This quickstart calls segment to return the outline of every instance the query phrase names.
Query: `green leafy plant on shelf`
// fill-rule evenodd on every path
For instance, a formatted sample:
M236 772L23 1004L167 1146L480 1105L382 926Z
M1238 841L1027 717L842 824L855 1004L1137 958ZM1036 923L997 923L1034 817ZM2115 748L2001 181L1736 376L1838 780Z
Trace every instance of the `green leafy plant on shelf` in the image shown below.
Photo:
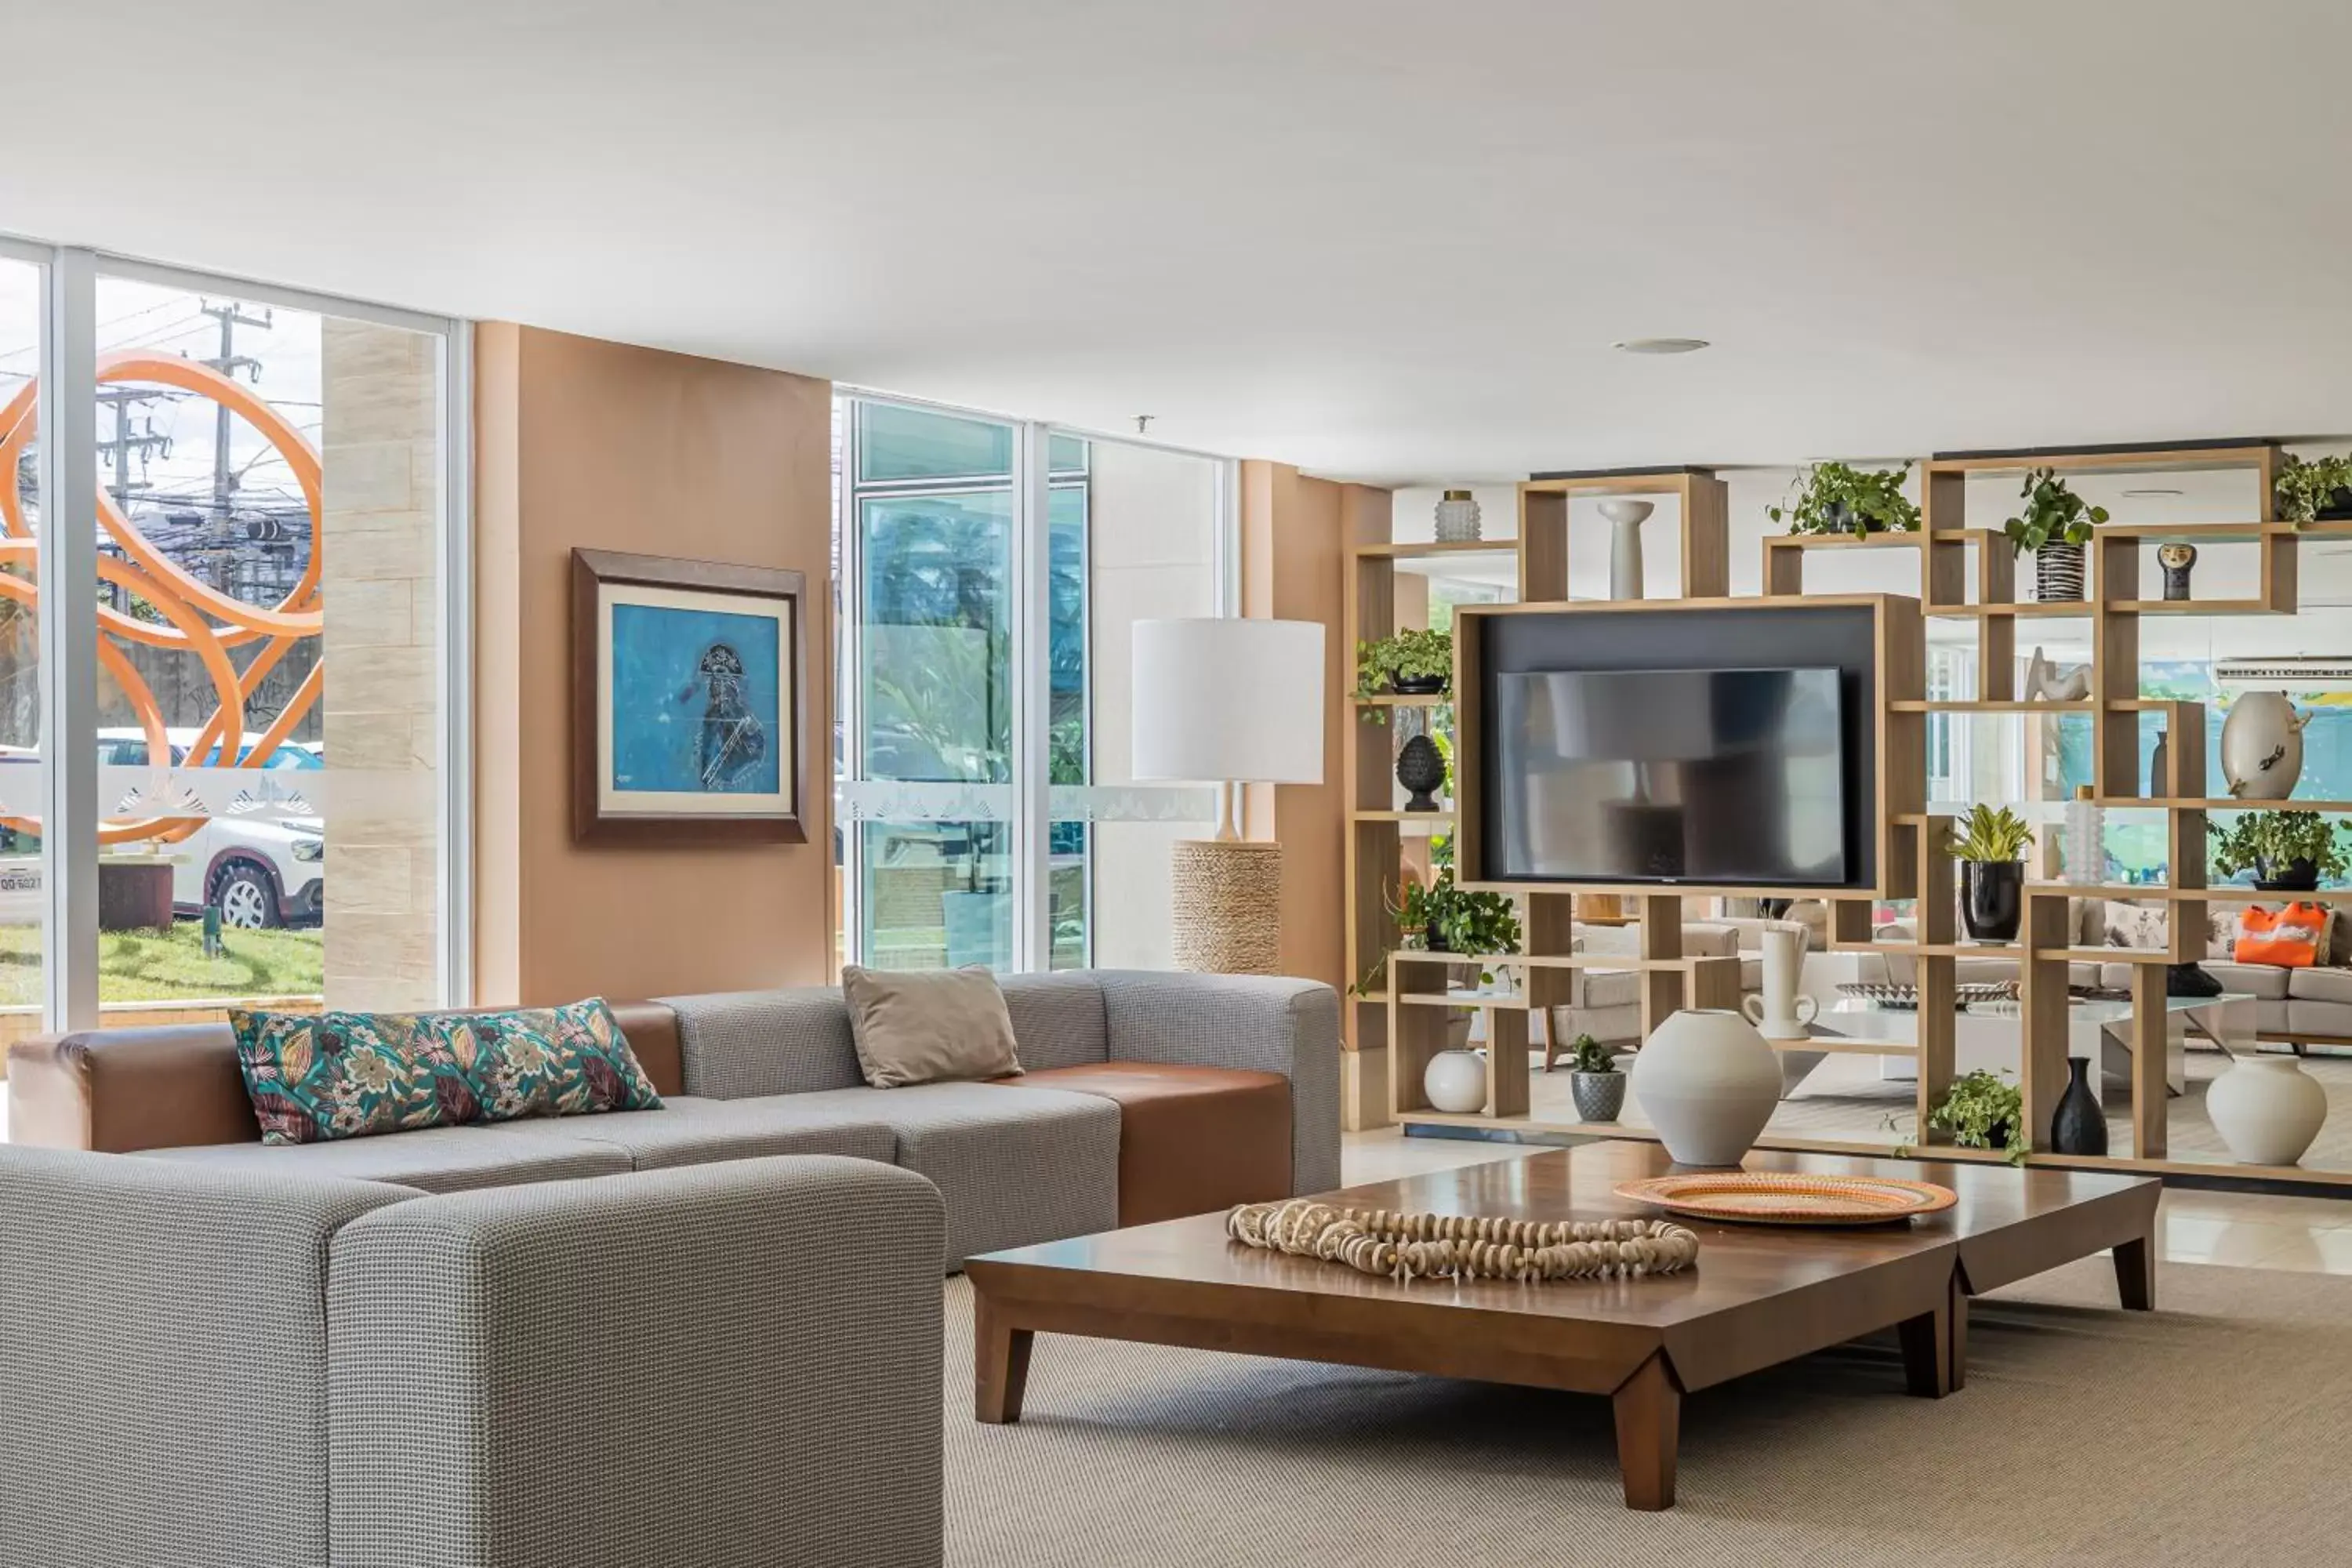
M2309 859L2324 879L2338 879L2352 872L2352 863L2337 836L2343 826L2314 811L2260 810L2242 813L2228 825L2210 821L2207 826L2211 871L2225 878L2251 870L2262 881L2284 875L2294 860Z
M2090 540L2094 527L2110 520L2106 509L2086 503L2047 467L2029 471L2020 492L2022 503L2020 515L2008 518L2002 527L2015 554L2038 550L2054 542L2080 546Z
M2352 457L2321 458L2306 461L2289 452L2274 479L2275 510L2283 521L2297 523L2314 521L2322 510L2330 510L2339 490L2352 490Z
M1439 681L1435 689L1442 691L1450 684L1454 666L1453 647L1450 630L1405 630L1378 640L1358 643L1356 698L1365 700L1394 691L1401 682ZM1380 708L1368 708L1362 715L1371 722L1385 724L1387 716Z
M1580 1034L1572 1043L1570 1067L1573 1071L1592 1074L1618 1072L1615 1054L1599 1042L1591 1034Z
M1958 1147L2006 1151L2009 1164L2021 1164L2032 1148L2026 1134L2021 1089L2014 1083L2003 1080L2009 1076L1978 1068L1958 1079L1927 1117L1928 1128L1948 1133ZM1907 1145L1895 1150L1897 1158L1906 1158L1914 1152ZM1900 1124L1891 1114L1883 1124L1893 1129Z
M1787 521L1790 533L1827 535L1916 531L1920 526L1920 509L1902 493L1902 486L1910 470L1908 463L1891 470L1859 469L1840 461L1813 464L1796 476L1786 505L1768 507L1768 515L1776 522Z
M1993 807L1979 802L1962 818L1951 833L1947 846L1949 856L1956 860L1994 863L2021 861L2034 840L2034 834L2025 819L2006 806Z
M1428 951L1475 955L1518 953L1523 934L1515 904L1506 894L1462 890L1454 882L1451 835L1432 838L1433 876L1427 883L1408 879L1402 889L1402 902L1390 906L1409 941L1419 940ZM1492 983L1492 972L1481 971L1481 983Z

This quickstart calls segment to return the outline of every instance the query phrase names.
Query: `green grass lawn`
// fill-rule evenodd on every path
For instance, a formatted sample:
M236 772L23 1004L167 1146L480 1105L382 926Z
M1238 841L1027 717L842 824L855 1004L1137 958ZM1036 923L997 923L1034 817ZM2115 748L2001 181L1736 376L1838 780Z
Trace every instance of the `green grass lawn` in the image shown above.
M209 960L203 955L201 921L182 920L168 931L101 932L100 936L100 982L101 1003L320 994L323 985L323 932L320 929L222 931L223 956ZM39 930L26 925L0 927L0 1005L39 1005L43 983Z

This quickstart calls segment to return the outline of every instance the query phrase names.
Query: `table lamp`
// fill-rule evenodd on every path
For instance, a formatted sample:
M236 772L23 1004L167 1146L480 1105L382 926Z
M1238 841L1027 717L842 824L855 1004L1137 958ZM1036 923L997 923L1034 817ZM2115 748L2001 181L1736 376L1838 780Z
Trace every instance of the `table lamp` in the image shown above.
M1178 969L1212 973L1275 973L1279 964L1281 854L1278 844L1241 838L1239 784L1321 784L1323 776L1325 628L1318 623L1258 618L1138 620L1133 626L1133 777L1139 782L1213 783L1220 792L1215 838L1178 842L1171 861L1173 956Z

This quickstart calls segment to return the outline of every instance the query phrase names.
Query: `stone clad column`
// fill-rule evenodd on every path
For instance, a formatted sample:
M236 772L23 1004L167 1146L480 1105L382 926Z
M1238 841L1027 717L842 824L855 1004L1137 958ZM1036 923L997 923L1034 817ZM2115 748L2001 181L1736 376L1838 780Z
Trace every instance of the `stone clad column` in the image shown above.
M329 1006L372 1009L433 1006L443 1000L437 994L438 817L437 621L441 603L436 546L443 465L438 404L439 342L432 336L331 317L322 322L325 682L321 704L330 798L326 837L325 994Z

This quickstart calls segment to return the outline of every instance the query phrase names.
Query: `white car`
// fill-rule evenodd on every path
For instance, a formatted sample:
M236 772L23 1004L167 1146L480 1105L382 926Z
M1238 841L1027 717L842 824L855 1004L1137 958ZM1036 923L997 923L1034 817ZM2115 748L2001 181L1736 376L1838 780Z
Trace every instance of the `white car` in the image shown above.
M163 847L173 858L174 912L191 918L217 904L225 925L244 930L317 923L323 919L323 825L319 818L245 819L215 816L184 841ZM11 834L16 842L0 850L0 924L37 924L46 912L38 839ZM145 768L151 761L143 731L110 728L98 731L100 765ZM266 769L311 771L324 768L323 759L316 744L289 742L275 748ZM184 766L197 730L168 730L173 766ZM29 748L0 745L0 763L38 763L38 752Z

